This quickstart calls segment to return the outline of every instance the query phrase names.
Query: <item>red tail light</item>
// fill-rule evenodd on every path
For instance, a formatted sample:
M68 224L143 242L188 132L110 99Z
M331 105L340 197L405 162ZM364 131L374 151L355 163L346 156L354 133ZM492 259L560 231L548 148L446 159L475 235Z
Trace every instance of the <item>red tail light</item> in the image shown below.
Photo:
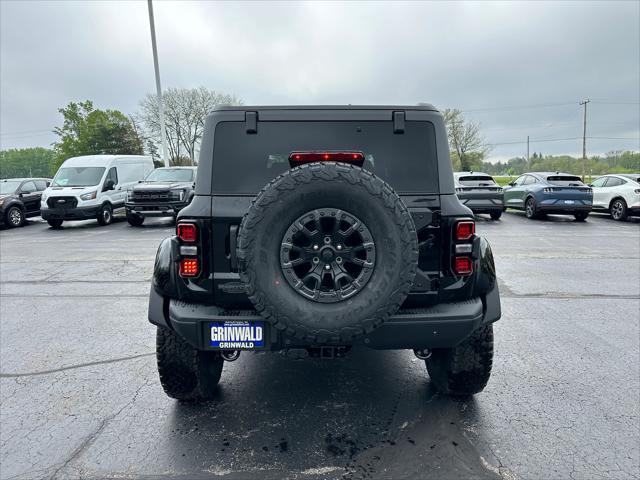
M364 155L362 152L352 151L343 151L339 152L292 152L289 157L290 164L293 166L312 162L331 161L353 163L358 165L362 165L364 161Z
M177 235L180 239L182 241L186 243L193 243L197 241L197 226L192 223L179 223L177 226Z
M458 275L471 275L473 272L473 263L471 258L466 256L455 256L454 259L454 272Z
M460 221L456 224L455 231L455 241L463 241L471 239L475 233L475 222L466 220L464 221Z
M194 277L198 275L200 271L199 260L198 258L183 258L180 262L179 272L180 276L185 277Z

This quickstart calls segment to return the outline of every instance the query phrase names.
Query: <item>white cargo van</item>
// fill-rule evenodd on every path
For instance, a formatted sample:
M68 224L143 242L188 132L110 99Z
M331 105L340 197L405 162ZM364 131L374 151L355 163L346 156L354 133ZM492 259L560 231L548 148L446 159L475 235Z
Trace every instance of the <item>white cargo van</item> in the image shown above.
M92 155L71 158L65 161L58 170L49 187L43 192L41 200L41 216L53 227L60 227L64 220L82 220L95 218L102 226L112 222L114 211L124 208L127 189L146 177L154 168L151 156L117 155Z

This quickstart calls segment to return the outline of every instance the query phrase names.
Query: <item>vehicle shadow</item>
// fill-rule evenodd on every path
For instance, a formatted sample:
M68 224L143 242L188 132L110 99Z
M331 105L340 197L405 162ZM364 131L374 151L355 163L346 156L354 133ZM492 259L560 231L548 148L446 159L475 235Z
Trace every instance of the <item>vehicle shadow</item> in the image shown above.
M474 399L459 401L437 394L429 382L424 364L408 352L355 350L346 359L293 361L277 354L243 355L237 364L227 365L215 400L204 403L176 403L171 417L173 462L177 471L193 471L193 465L201 465L210 473L225 473L231 478L288 478L303 474L305 478L500 478L485 467L475 445L469 439L468 426L475 423L480 408Z

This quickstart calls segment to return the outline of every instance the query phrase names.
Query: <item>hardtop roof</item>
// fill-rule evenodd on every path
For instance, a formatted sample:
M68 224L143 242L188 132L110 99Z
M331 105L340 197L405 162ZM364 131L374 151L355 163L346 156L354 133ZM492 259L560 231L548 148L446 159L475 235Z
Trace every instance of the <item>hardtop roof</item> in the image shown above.
M417 105L256 105L217 105L212 111L238 111L283 110L388 110L392 111L401 110L412 110L433 111L438 112L437 108L430 104L426 103L422 103Z

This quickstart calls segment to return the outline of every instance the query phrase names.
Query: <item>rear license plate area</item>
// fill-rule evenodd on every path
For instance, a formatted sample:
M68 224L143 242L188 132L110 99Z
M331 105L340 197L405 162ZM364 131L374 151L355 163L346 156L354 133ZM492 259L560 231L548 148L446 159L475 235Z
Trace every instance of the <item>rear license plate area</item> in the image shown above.
M206 332L206 339L208 347L212 349L227 350L248 350L265 348L265 329L264 322L260 321L225 321L223 322L208 322Z

